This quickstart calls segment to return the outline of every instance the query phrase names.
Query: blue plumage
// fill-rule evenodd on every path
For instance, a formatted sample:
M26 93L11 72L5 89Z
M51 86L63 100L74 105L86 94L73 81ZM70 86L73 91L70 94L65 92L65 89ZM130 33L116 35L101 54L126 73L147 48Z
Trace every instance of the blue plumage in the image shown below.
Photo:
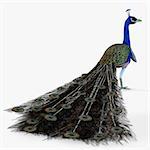
M131 61L131 59L135 62L137 62L136 56L135 55L131 48L130 38L129 29L129 25L134 24L137 22L139 22L142 20L138 19L134 18L136 17L130 16L129 10L130 12L130 8L128 11L127 9L128 15L128 17L125 22L124 27L124 35L123 44L127 45L130 49L127 59L124 63L124 66L123 64L122 69L120 73L120 80L121 88L123 88L123 89L127 87L123 87L122 78L122 74L123 76L124 71L128 65Z

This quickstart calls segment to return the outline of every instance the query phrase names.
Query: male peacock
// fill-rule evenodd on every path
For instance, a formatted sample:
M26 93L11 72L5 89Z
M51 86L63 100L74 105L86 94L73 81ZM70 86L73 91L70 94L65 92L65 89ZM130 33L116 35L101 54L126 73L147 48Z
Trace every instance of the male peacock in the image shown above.
M14 125L9 128L14 128L18 131L23 131L28 133L37 134L41 134L46 135L49 137L59 137L73 139L82 140L86 142L92 142L99 143L103 142L112 141L120 142L129 138L133 136L129 126L130 126L128 121L126 118L126 110L123 105L120 89L118 86L118 81L116 77L116 67L123 67L120 78L121 82L121 87L123 87L122 82L121 76L123 71L129 63L131 59L136 61L135 55L131 49L130 44L128 25L141 21L129 15L125 22L124 33L124 39L123 44L116 44L111 46L107 49L102 57L95 67L89 72L58 88L22 105L14 107L8 110L12 111L17 112L22 114L21 119ZM131 10L127 10L128 13Z

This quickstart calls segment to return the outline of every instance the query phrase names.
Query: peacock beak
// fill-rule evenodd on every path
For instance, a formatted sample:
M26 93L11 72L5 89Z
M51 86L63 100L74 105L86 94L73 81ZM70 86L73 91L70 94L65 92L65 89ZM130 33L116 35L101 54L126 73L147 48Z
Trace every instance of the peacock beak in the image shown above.
M141 19L137 19L136 22L142 22L142 20Z

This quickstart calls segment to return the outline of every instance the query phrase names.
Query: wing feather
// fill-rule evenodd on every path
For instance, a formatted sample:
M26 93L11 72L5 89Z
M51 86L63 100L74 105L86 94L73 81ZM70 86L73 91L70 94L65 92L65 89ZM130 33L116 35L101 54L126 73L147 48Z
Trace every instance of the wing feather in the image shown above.
M108 64L108 63L112 62L118 67L120 67L127 61L130 50L130 49L127 45L123 44L116 44L111 46L105 51L105 52L102 57L100 61L100 63L104 64Z

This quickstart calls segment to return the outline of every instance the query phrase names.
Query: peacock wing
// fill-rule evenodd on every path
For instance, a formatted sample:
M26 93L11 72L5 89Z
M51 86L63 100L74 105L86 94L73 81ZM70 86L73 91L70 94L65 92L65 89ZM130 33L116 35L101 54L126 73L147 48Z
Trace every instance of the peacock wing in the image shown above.
M107 64L111 62L112 62L114 63L116 67L121 67L127 60L130 50L130 49L127 45L123 44L117 44L110 46L105 52L100 61L102 64Z

